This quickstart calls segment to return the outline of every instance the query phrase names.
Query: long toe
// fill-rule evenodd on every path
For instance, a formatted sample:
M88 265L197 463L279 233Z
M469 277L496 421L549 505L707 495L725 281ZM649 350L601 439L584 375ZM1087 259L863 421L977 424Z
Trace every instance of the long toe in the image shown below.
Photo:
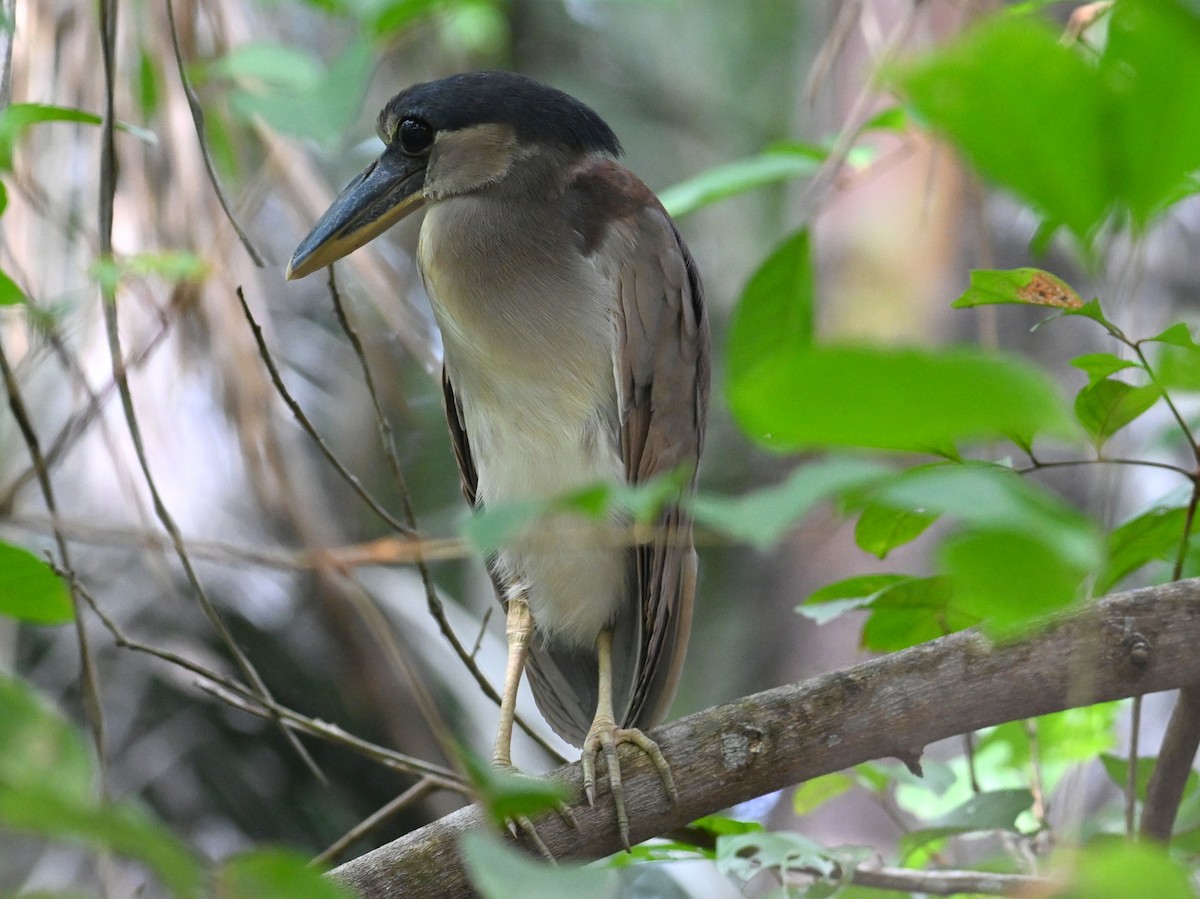
M633 744L650 757L656 767L669 799L673 803L677 801L678 795L670 768L657 744L636 728L622 728L603 721L595 721L585 742L581 759L584 772L585 789L590 803L594 804L596 758L603 756L616 812L618 828L622 842L626 849L631 848L623 782L617 746L623 743Z

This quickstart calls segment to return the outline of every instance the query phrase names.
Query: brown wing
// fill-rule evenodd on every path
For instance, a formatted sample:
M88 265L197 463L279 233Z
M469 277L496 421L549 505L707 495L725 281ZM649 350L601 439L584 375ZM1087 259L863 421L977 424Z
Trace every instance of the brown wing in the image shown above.
M581 248L614 280L615 376L619 415L619 446L628 483L641 483L657 475L684 469L685 480L693 483L705 429L710 374L708 325L699 277L692 258L671 219L649 189L629 171L611 161L592 161L581 167L573 184ZM623 726L651 727L665 716L678 684L690 630L695 587L696 563L690 518L675 505L660 516L653 541L629 550L628 597L613 623L614 712ZM572 650L533 642L527 667L530 683L542 713L561 736L579 746L587 732L596 706L596 659L594 651Z
M637 212L637 242L621 269L617 310L618 357L616 370L621 408L621 449L628 481L636 483L683 468L690 486L694 481L705 429L710 372L708 325L699 277L689 252L669 216L655 200ZM653 542L635 548L634 577L642 614L641 647L626 724L649 727L664 717L677 688L690 629L695 587L696 562L690 517L675 505L661 515Z

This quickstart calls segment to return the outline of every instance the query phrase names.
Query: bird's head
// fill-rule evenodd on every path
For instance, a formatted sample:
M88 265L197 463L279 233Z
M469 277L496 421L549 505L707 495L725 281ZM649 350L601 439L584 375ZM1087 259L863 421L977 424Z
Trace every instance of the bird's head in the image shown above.
M569 95L525 76L506 72L474 72L413 86L390 99L378 117L377 131L385 146L381 155L349 183L295 251L287 269L287 279L302 278L357 249L425 203L511 183L516 191L530 189L528 177L545 182L585 154L620 155L620 144L611 129L594 111Z

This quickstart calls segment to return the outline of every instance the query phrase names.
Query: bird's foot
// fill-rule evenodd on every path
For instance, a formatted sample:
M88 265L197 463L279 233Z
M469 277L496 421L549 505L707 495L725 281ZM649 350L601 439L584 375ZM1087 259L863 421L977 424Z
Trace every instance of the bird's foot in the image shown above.
M581 760L583 769L585 791L590 805L594 805L596 793L596 760L602 756L608 772L608 778L616 809L618 827L623 845L628 850L630 846L628 819L618 752L618 746L622 743L633 744L650 757L658 772L669 799L673 803L677 802L678 795L670 768L657 744L638 729L618 727L612 720L598 716L591 726L583 747Z
M546 860L556 862L555 858L539 834L532 820L527 815L517 814L505 819L505 826L513 838L523 835ZM525 773L509 762L495 761L492 766L494 771L504 775L520 778L529 781L538 781L542 779ZM578 822L569 806L561 800L554 800L553 807L567 825L578 831Z

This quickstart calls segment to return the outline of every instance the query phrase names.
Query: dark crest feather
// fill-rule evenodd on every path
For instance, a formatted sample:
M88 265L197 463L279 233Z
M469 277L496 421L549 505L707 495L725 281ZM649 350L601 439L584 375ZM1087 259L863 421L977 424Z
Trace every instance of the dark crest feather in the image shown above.
M623 149L613 131L592 109L570 95L523 75L499 71L482 71L455 75L436 81L411 86L391 99L380 114L380 125L409 116L420 117L436 130L456 130L487 123L512 124L520 141L565 145L581 153L600 152L619 157Z

